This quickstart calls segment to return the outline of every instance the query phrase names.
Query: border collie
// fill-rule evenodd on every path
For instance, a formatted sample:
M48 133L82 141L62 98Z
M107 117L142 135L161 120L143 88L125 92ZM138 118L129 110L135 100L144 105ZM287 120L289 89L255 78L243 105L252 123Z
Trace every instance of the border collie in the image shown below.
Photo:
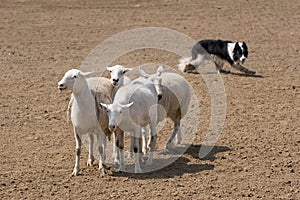
M192 51L192 57L186 58L181 58L179 62L181 63L178 66L180 70L187 73L192 71L196 69L199 65L207 53L211 55L214 61L219 72L224 73L229 73L231 72L223 69L224 61L228 62L231 66L237 69L246 74L253 75L257 72L249 70L245 67L243 65L248 55L248 50L247 46L245 42L236 42L220 40L201 40L193 46Z

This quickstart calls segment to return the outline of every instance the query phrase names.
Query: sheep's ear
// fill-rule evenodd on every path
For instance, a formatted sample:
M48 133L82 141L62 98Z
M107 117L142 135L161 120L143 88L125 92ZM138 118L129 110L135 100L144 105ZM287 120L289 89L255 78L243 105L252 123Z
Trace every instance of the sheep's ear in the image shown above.
M159 66L157 70L157 74L160 76L163 71L163 67L161 66Z
M133 104L133 102L130 102L130 103L123 105L122 104L122 108L128 108L132 106Z
M125 73L132 70L132 68L124 68L122 72L123 72L124 75Z
M85 77L89 75L95 73L93 72L80 72L81 75Z
M143 67L139 66L139 72L142 77L148 78L149 76L149 75L145 73L145 71L141 68Z
M100 103L101 106L107 109L108 107L108 105L104 103Z
M112 67L106 67L106 70L111 71L112 69Z

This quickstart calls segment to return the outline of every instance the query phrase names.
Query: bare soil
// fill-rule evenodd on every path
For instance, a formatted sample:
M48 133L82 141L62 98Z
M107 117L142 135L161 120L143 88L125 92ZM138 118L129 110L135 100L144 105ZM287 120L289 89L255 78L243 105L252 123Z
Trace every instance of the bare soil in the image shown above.
M296 0L265 0L191 1L185 0L141 1L131 0L123 1L109 0L98 1L52 0L48 1L34 0L1 0L0 5L0 66L2 71L0 89L0 125L1 129L0 146L0 199L194 199L300 199L300 62L299 58L300 36L300 2ZM216 145L211 153L203 159L199 159L198 153L208 128L211 106L207 88L200 74L183 74L195 91L198 98L201 112L200 127L192 144L176 162L160 170L145 174L113 173L109 176L102 176L96 165L89 167L85 166L88 151L83 149L81 166L82 176L70 177L75 159L75 145L71 125L66 122L66 110L70 93L60 93L57 89L57 83L68 69L79 68L82 62L95 47L106 39L120 32L136 28L153 26L169 28L183 33L196 40L207 39L224 39L246 41L249 49L249 57L245 63L248 68L257 72L262 77L251 77L243 76L237 71L233 74L221 75L225 86L227 98L227 114L224 127ZM178 56L160 50L146 49L132 52L119 58L114 62L128 67L146 63L161 63L176 68ZM162 149L173 126L169 123L159 132L158 149Z

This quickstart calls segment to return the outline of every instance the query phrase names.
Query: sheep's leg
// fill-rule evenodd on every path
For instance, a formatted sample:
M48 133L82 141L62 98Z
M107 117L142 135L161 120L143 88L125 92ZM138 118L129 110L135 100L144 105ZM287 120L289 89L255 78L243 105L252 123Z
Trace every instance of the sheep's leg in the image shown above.
M173 146L172 143L176 135L176 143L179 144L180 144L181 140L180 125L180 121L177 122L174 122L174 126L173 131L166 145L166 149L169 149Z
M133 134L134 134L134 145L133 149L135 154L135 173L140 173L142 172L141 167L141 159L142 151L141 147L142 143L141 134L141 128L137 129L139 130L135 130Z
M147 129L148 128L144 127L142 129L142 150L143 154L146 154L147 152L147 143L146 139Z
M94 140L94 136L93 134L89 134L89 153L88 157L87 166L92 166L94 159L93 152Z
M149 156L147 160L146 165L150 165L152 164L155 148L157 136L156 131L156 123L152 122L151 122L150 126L151 136L150 134L149 147L150 151Z
M117 150L119 153L119 162L120 166L119 167L119 171L123 172L124 171L125 171L124 153L124 132L119 128L118 127L115 133L116 135L116 144Z
M102 170L103 174L107 174L108 172L109 166L108 168L105 164L105 148L106 144L105 146L106 139L104 134L100 129L96 131L97 139L99 155L99 169Z
M112 157L114 161L115 165L119 165L120 163L119 162L119 158L116 142L116 133L113 133L113 150Z
M130 144L129 151L127 157L128 158L132 158L133 156L133 150L134 146L133 148L134 144L134 137L130 136Z
M75 164L72 174L72 176L76 176L79 175L80 167L80 162L81 146L81 139L77 132L77 131L74 127L74 134L76 145L76 157Z
M176 139L175 143L177 144L181 144L182 137L181 136L181 129L180 122L175 125L177 126L173 128L176 129L177 129Z

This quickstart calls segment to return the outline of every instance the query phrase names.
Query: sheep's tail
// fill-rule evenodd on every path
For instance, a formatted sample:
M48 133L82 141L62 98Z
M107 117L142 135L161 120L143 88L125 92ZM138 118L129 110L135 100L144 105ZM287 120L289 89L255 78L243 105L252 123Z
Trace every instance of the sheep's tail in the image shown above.
M179 59L178 69L183 72L187 71L186 70L186 65L187 67L188 63L189 65L192 59L192 57L184 57Z

